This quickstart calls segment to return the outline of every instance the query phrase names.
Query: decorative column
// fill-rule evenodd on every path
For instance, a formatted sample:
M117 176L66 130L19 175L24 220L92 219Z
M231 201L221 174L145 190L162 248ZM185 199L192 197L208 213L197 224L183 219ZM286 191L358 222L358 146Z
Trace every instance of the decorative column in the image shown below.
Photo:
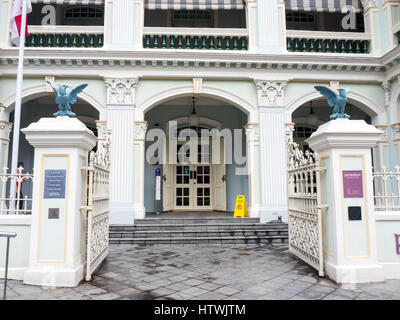
M144 193L144 176L145 166L144 168L145 160L145 140L147 128L147 122L138 120L134 122L134 187L134 219L145 219Z
M285 127L285 116L283 104L284 94L287 82L283 81L255 80L258 98L261 154L260 160L261 186L261 195L260 222L266 222L280 219L286 223L288 219L287 172L287 165Z
M10 15L13 3L13 1L11 0L2 0L4 1L0 1L0 47L2 48L9 47L10 45L10 22L9 24L10 19Z
M8 158L8 153L10 138L10 133L12 129L12 123L9 122L4 120L0 120L0 166L1 170L4 166L7 166Z
M24 274L24 283L33 285L71 287L77 286L83 278L83 274L85 262L85 245L86 241L85 212L79 208L86 205L86 186L87 176L82 169L86 168L88 164L88 152L95 146L97 138L78 118L58 117L56 118L43 118L22 130L25 134L28 141L34 148L34 171L32 205L32 221L30 239L29 267Z
M105 83L107 90L107 122L108 130L112 131L110 151L111 164L110 181L110 224L133 224L134 215L133 208L134 182L133 172L134 166L134 153L133 148L134 130L133 126L134 120L135 98L137 82L137 78L127 79L118 79L106 78Z
M111 34L109 48L112 49L134 49L135 33L135 22L134 15L135 1L129 0L114 0L112 3L112 24L110 34Z
M249 35L248 46L248 50L251 51L255 51L257 48L258 39L257 32L257 7L256 0L246 0L246 24Z
M384 0L383 5L383 9L387 23L388 44L385 50L385 52L387 52L393 49L397 46L398 42L395 35L395 30L394 26L398 23L400 22L399 10L399 5L398 1Z
M388 153L389 167L391 171L395 171L395 168L398 162L396 148L394 142L394 138L393 129L391 125L391 112L390 108L391 94L391 85L388 81L382 85L382 86L384 93L384 98L386 117L387 123L386 134L388 142Z
M374 147L374 163L375 169L380 169L383 167L389 168L390 164L389 159L388 142L387 129L387 125L375 125L376 128L382 132L377 143Z
M379 12L376 0L360 0L364 8L364 16L365 32L371 34L371 40L370 49L372 54L378 54L382 51L381 45L382 37L381 39L382 34L386 34L388 30L379 30L380 28L379 16Z
M261 194L260 189L261 185L260 180L260 132L259 123L249 123L245 126L245 130L247 141L247 164L249 184L249 200L248 207L249 217L256 218L260 217L260 198Z
M322 229L325 273L338 283L352 283L384 281L383 267L378 264L375 220L374 215L375 210L373 196L373 187L371 149L380 138L383 132L361 120L337 119L324 124L307 140L311 148L319 154L321 167L325 169L321 174L322 203L328 205L323 211L323 225Z
M261 53L278 53L282 52L281 45L282 47L282 38L285 34L282 34L282 25L278 8L278 1L273 1L257 0L257 6L258 42L258 46L257 51Z

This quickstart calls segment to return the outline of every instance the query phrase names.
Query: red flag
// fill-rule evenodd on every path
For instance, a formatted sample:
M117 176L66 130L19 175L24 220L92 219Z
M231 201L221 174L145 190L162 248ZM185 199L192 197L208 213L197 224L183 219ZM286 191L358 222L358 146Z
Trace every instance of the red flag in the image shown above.
M21 32L22 10L23 0L15 0L14 5L12 10L11 19L12 28L11 35L11 41L17 46L19 46L20 36ZM30 0L26 0L26 13L28 14L32 12L32 7L31 2ZM25 37L28 37L28 23L26 23Z

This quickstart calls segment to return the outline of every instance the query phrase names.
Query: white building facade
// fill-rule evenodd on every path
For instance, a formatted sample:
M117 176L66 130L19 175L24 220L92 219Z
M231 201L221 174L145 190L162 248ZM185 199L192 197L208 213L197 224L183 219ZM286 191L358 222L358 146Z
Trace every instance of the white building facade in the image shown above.
M236 195L245 195L250 217L260 218L261 222L277 220L287 221L288 213L286 136L290 133L305 151L308 147L304 140L322 124L329 121L330 109L314 85L350 88L347 111L353 119L363 120L386 132L373 150L373 166L394 169L400 160L399 112L400 94L399 71L400 1L378 0L315 1L315 6L310 1L246 0L205 1L129 0L32 0L33 12L28 18L29 32L25 49L22 116L21 129L43 117L50 117L56 110L51 88L46 85L45 79L72 86L83 83L89 83L72 109L80 119L103 140L111 132L110 224L130 224L157 210L155 169L160 169L162 182L160 201L161 211L234 211ZM13 0L0 0L0 100L2 104L0 166L9 166L18 53L18 49L10 44L9 19ZM186 128L214 130L227 134L211 138L219 142L220 162L197 161L176 164L183 143L172 136ZM33 168L33 149L21 134L20 157L28 171ZM167 139L152 162L145 156L154 142L157 130L164 132ZM32 193L31 186L25 185L24 194ZM233 148L228 148L229 141L234 141Z

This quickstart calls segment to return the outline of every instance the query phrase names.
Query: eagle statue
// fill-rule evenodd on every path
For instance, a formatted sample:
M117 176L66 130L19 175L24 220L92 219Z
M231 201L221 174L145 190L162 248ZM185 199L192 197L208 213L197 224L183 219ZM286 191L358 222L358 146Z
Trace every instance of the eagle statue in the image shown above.
M349 115L345 113L345 109L347 101L347 97L349 90L350 89L344 88L346 89L340 88L338 89L339 93L340 94L338 94L333 90L328 87L324 86L315 86L315 89L319 91L320 93L326 97L328 102L329 106L333 108L333 112L330 116L330 119L333 120L343 118L350 118L350 116Z
M60 85L60 86L53 82L46 81L53 89L55 93L56 97L56 102L58 105L58 111L52 115L56 117L59 116L66 116L73 117L77 115L70 109L72 104L76 103L78 94L83 91L83 89L87 87L88 84L81 84L70 90L67 90L68 86L66 85Z

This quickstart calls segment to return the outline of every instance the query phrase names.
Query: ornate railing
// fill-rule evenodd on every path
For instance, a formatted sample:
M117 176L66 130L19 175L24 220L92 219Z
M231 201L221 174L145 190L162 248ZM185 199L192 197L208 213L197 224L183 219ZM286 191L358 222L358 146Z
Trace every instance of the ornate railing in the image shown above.
M4 166L3 171L0 175L0 179L1 183L0 186L1 190L0 207L0 214L31 214L32 210L32 198L28 197L28 195L23 195L22 188L24 184L32 184L33 178L33 174L24 173L24 168L22 167L17 168L17 174L13 174L7 173L8 168ZM16 194L12 195L7 195L7 191L10 183L16 183Z
M325 206L321 204L321 185L320 176L322 169L320 166L318 155L307 151L303 154L299 149L297 144L293 140L290 133L287 140L288 152L288 177L289 217L288 221L289 231L289 251L313 267L318 270L320 276L324 276L322 237L322 211Z
M29 26L29 36L25 42L26 47L60 47L77 48L81 47L88 48L94 48L103 47L103 27L87 26L83 27L79 26L58 26L52 27L46 26L46 28L39 26Z
M92 274L108 255L109 225L109 177L110 171L109 148L108 140L97 152L91 152L88 170L89 176L87 195L87 206L82 208L87 211L87 240L86 257L87 261L86 270L86 281L90 281Z
M143 48L160 49L193 49L216 50L248 50L248 33L247 29L223 29L203 28L199 29L185 28L155 28L145 27L143 30Z
M370 52L370 42L371 36L367 33L351 33L329 32L308 31L296 30L287 30L287 50L290 52L309 52L332 53L343 53L366 54Z
M375 211L400 211L400 167L396 166L395 171L388 171L386 167L382 167L382 169L378 171L373 172L374 191L374 195Z

